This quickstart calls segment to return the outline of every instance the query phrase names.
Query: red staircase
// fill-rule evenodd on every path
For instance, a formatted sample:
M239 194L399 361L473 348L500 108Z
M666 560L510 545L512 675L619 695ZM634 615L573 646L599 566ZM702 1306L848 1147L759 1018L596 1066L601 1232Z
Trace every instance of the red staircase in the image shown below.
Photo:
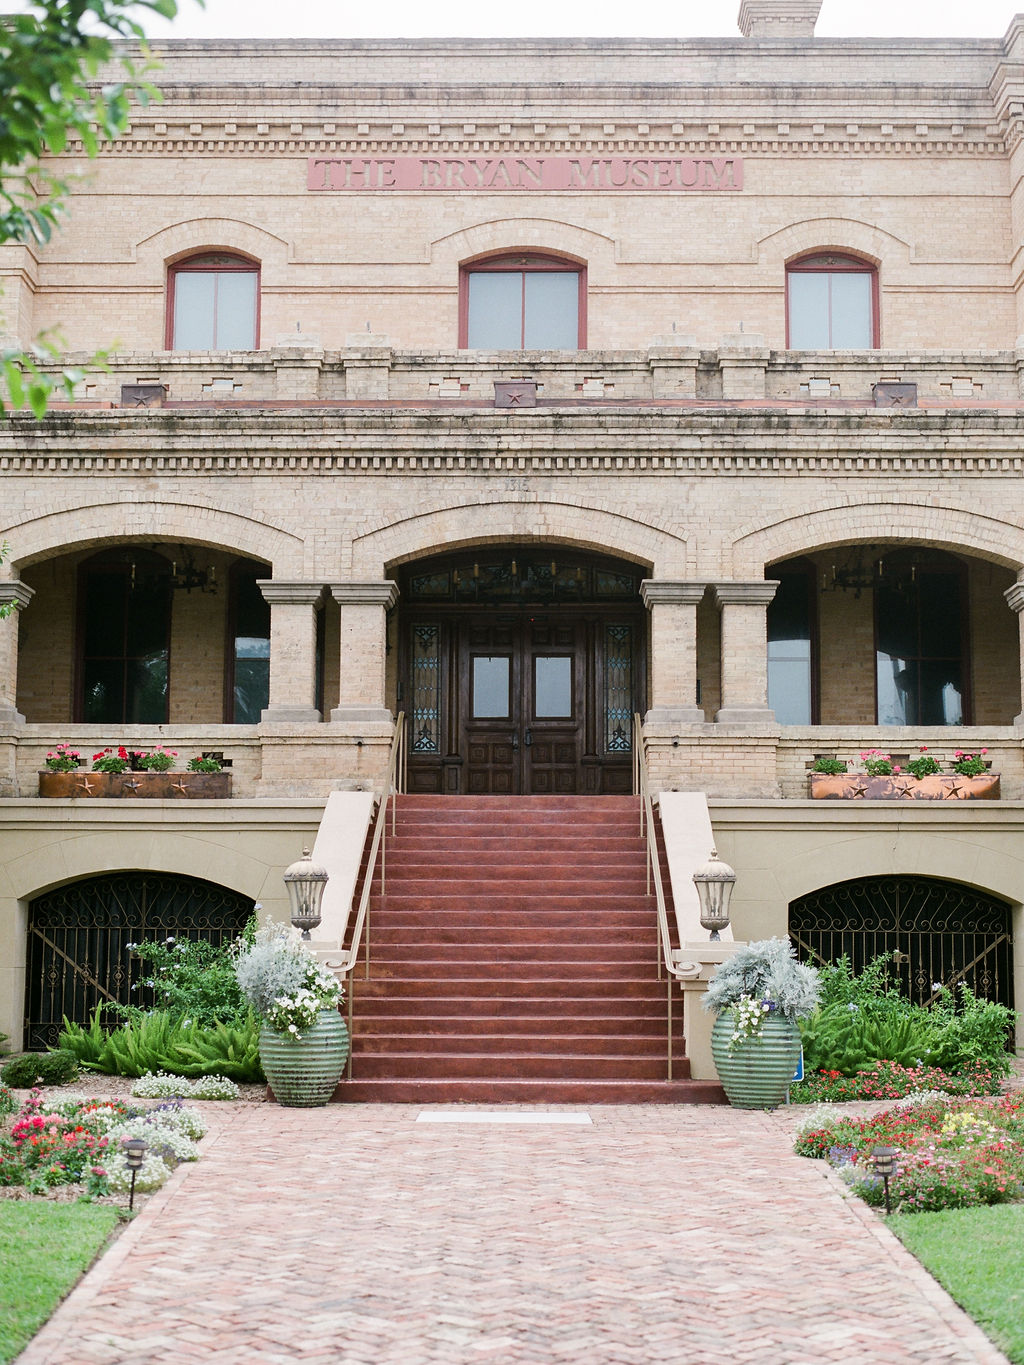
M644 845L639 835L639 804L631 797L476 797L404 796L397 798L397 834L387 840L387 894L381 895L378 871L370 908L371 976L366 981L361 964L353 977L353 1073L336 1091L337 1100L417 1102L473 1101L612 1102L725 1102L718 1083L691 1081L681 1031L682 999L676 991L673 1082L666 1081L666 983L657 977L657 926L654 896L646 893Z

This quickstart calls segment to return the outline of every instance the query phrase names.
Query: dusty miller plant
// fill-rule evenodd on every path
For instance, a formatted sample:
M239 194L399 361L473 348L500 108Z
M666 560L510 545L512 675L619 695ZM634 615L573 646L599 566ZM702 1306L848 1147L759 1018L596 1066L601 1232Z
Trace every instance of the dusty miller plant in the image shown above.
M817 1004L820 992L819 975L815 968L799 963L789 941L780 937L747 944L719 966L702 999L705 1010L720 1011L738 1006L742 1000L767 1001L781 1014L793 1020L809 1016Z
M314 1024L321 1010L335 1008L342 995L336 976L308 951L294 927L269 922L254 934L252 943L241 948L235 961L235 972L239 987L245 997L272 1029L282 1034L299 1037Z

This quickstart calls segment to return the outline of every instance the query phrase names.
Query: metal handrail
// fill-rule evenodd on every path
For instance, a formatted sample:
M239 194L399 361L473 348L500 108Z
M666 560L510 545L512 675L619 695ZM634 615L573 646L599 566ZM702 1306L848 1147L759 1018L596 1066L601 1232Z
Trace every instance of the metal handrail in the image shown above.
M386 829L389 804L391 809L391 835L396 831L396 802L392 799L405 791L407 782L407 757L405 715L399 712L396 720L382 794L378 804L363 885L349 947L338 963L329 963L333 970L343 979L347 977L347 1013L349 1033L351 1038L353 1018L353 1001L352 978L359 957L365 928L365 977L369 977L370 956L369 905L374 876L379 854L381 870L381 892L386 888ZM351 1078L352 1057L351 1043L346 1073Z
M633 727L634 794L640 796L640 833L646 844L647 892L649 896L653 884L657 909L659 949L658 977L667 981L667 1080L673 1080L673 984L675 980L689 979L693 974L691 964L679 965L673 955L663 883L655 833L653 804L646 758L646 749L640 714L634 714Z

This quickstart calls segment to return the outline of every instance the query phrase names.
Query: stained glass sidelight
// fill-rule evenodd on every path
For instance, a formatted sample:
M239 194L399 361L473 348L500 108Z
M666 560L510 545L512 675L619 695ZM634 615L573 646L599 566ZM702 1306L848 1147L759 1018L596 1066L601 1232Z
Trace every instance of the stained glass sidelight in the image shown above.
M412 627L412 693L411 716L411 751L417 753L438 753L440 749L439 721L440 710L439 626L435 624L418 624Z
M632 685L633 663L633 630L629 624L608 624L605 629L604 685L604 708L605 750L610 753L629 753L632 749L632 726L633 704Z

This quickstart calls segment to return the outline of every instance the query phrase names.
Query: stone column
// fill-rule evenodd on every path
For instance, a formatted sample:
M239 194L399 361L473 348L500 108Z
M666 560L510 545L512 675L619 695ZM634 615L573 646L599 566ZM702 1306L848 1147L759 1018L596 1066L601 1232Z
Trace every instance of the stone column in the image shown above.
M696 612L707 585L701 581L644 580L641 584L641 597L651 614L651 705L645 721L657 724L679 725L705 721L704 711L696 704Z
M258 584L271 609L270 670L269 706L261 713L261 721L302 724L320 722L321 715L315 704L316 694L316 609L322 599L323 587L317 584L276 580L258 580Z
M331 592L340 607L340 670L339 705L330 712L331 721L360 723L377 721L391 724L393 717L385 698L386 613L398 599L398 588L395 582L387 581L332 583Z
M18 580L0 582L0 607L12 606L16 609L5 619L0 619L0 724L24 724L25 718L16 708L18 672L18 657L19 611L26 606L34 594L34 590Z
M766 611L779 585L778 580L757 580L750 582L736 581L714 585L715 601L721 613L721 657L722 706L715 716L716 722L742 724L774 724L774 713L767 704L767 642Z
M1024 726L1024 581L1019 581L1003 593L1010 608L1017 614L1018 620L1021 685L1021 712L1014 717L1013 724L1017 726Z

